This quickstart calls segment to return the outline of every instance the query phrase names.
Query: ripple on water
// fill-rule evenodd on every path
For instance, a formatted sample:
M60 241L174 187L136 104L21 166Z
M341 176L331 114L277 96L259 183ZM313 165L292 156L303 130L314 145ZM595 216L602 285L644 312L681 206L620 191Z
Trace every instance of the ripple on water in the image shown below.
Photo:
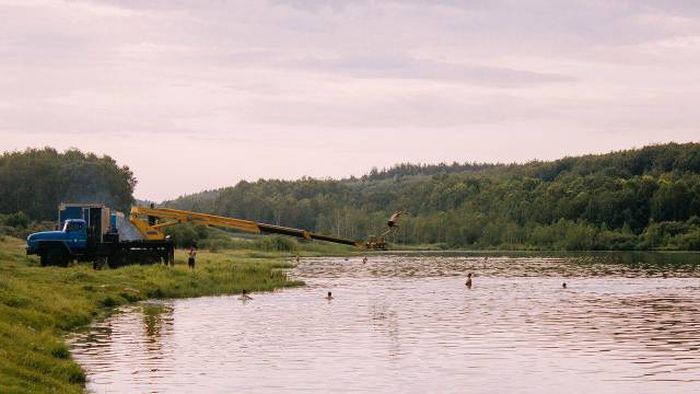
M359 259L306 259L291 274L308 282L308 287L256 295L254 301L243 303L235 297L209 297L135 306L94 325L89 332L72 339L73 356L88 370L88 389L97 392L300 392L463 392L467 390L490 392L692 392L700 390L700 302L700 289L696 284L693 265L663 278L656 267L652 278L646 268L617 265L585 258L459 257L373 256L366 265ZM466 272L475 272L473 289L465 289L464 278ZM329 302L322 298L329 289L337 299Z

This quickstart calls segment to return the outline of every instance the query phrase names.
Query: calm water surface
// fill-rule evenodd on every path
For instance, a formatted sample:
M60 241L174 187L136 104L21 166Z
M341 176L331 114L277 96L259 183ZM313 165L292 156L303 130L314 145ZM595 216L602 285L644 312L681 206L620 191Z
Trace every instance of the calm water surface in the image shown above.
M670 266L653 264L621 265L592 256L575 258L428 256L373 256L366 265L359 259L308 258L289 274L307 281L308 287L254 295L254 301L242 302L236 297L212 297L139 305L95 325L88 332L73 339L73 355L88 371L88 389L94 393L289 392L400 392L559 393L563 392L628 393L700 393L700 257L692 254L686 264ZM466 272L476 273L472 290L464 287ZM328 301L323 298L331 290L336 299Z

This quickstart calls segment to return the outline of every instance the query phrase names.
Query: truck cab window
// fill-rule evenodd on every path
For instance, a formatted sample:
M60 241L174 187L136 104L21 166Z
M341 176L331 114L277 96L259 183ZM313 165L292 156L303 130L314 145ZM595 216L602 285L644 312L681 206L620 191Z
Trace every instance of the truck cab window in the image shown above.
M67 228L67 232L74 232L81 231L82 229L82 224L80 223L68 223Z

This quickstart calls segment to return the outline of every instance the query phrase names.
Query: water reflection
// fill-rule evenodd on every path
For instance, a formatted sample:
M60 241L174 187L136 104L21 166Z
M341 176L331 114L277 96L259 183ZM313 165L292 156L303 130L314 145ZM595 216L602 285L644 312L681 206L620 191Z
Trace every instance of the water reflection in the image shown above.
M93 325L88 332L69 339L71 343L74 355L96 360L90 366L89 372L94 384L111 386L112 379L129 374L142 376L152 385L165 376L162 372L162 360L170 356L169 338L173 333L173 308L171 304L156 302L148 302L135 307L124 308L114 316ZM115 364L113 360L121 360L125 363Z
M165 353L164 346L167 346L168 342L163 340L168 338L173 332L173 305L151 302L142 304L141 312L142 316L144 333L144 353L148 360L156 361L161 360L165 357ZM150 368L150 372L154 372L158 370L157 366Z
M370 304L369 313L371 321L371 326L376 332L386 336L389 341L388 353L391 358L401 354L401 349L399 337L399 331L400 325L398 315L385 301L380 300L378 302Z
M306 280L306 288L254 295L254 300L244 304L235 297L198 298L163 304L150 314L147 307L116 315L99 324L74 344L74 355L89 371L88 389L97 392L352 392L596 392L600 393L693 392L700 390L700 293L695 264L664 269L665 279L656 266L637 265L587 257L457 256L372 256L366 265L359 259L306 259L290 275ZM465 272L476 272L473 289L464 288ZM324 296L331 289L335 300L328 302Z

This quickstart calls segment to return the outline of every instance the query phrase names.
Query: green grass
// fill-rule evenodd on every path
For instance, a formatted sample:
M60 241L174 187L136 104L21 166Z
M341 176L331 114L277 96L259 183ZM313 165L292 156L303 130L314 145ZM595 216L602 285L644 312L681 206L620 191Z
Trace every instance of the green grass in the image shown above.
M192 272L186 267L184 252L176 252L176 267L157 266L129 266L114 270L94 271L86 264L76 265L68 268L40 267L36 259L25 257L23 240L3 236L0 240L0 392L75 393L84 391L85 373L72 359L64 340L65 335L87 325L92 321L109 313L121 305L151 298L177 298L240 293L244 289L251 291L269 291L282 287L303 285L298 281L290 281L282 269L292 267L280 253L241 251L230 251L223 253L198 252L196 271Z

